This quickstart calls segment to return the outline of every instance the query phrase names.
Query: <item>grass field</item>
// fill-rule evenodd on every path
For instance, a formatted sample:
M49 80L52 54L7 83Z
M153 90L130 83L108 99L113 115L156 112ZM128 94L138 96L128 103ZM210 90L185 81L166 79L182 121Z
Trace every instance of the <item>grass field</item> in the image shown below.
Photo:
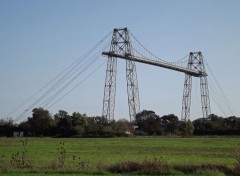
M206 165L221 165L230 168L234 168L237 162L236 157L237 157L236 150L240 145L240 138L221 137L217 138L179 138L141 137L129 137L127 138L27 138L26 144L22 143L20 138L0 138L0 174L5 175L62 175L63 173L66 175L113 175L106 168L117 163L123 163L128 161L141 163L145 161L157 161L173 166L177 165L179 167L183 166ZM227 173L222 173L217 170L213 172L208 171L191 173L193 175L224 175ZM170 171L167 175L184 175L184 173L177 171ZM129 174L131 175L140 173L134 172ZM24 167L19 163L24 162Z

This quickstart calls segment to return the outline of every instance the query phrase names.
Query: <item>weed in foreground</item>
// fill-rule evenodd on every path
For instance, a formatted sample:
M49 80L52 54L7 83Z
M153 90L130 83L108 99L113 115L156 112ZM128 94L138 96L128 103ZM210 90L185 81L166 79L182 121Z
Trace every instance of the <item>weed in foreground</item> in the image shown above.
M66 156L66 151L64 142L60 141L57 150L58 151L57 160L56 160L52 162L47 166L46 167L47 169L56 170L60 169L65 168L66 162L65 164Z
M75 155L74 154L73 159L75 162L76 169L77 168L83 170L89 169L90 168L89 163L89 162L84 161L80 158L82 157L78 157Z
M240 147L237 147L235 152L236 156L236 161L237 161L234 171L236 175L240 175Z
M4 158L7 157L3 154L1 155L0 156L0 167L1 169L4 165Z
M60 146L59 144L59 148L57 148L58 152L59 150L58 161L59 166L63 168L65 165L66 154L66 150L64 146L65 145L64 142L59 142Z
M26 138L25 140L21 140L21 142L22 150L19 152L14 153L11 155L11 159L10 163L12 167L19 168L29 168L33 167L29 164L28 164L26 160L27 160L27 144L28 140Z

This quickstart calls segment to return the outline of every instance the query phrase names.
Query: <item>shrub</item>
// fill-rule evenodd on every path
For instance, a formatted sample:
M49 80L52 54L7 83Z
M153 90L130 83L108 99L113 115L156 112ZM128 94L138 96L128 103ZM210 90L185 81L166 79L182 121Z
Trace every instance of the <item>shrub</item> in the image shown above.
M170 167L167 163L167 162L162 159L164 158L159 159L155 158L152 160L147 160L145 159L142 164L141 171L144 173L149 174L160 173L169 171Z
M233 175L233 173L231 169L224 165L210 164L203 164L201 165L177 165L173 166L173 170L174 168L175 170L183 172L185 174L190 174L198 172L209 171L214 171L223 173L229 175Z
M170 167L161 157L161 159L157 159L155 158L151 160L146 159L142 162L134 161L133 160L125 161L118 163L115 164L109 167L108 170L109 171L113 173L130 173L134 172L142 174L155 174L164 173L169 171Z
M135 172L141 170L141 164L139 162L135 161L122 161L124 162L117 163L111 166L110 166L108 170L113 173L126 173Z

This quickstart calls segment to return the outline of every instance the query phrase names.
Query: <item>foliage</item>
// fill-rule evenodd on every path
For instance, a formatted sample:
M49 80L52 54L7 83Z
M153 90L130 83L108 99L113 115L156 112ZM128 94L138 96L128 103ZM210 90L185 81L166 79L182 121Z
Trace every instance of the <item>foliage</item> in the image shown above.
M189 120L186 122L181 122L180 125L180 130L182 135L188 137L192 135L193 135L194 129L194 127L191 121Z
M165 115L161 117L154 112L149 110L144 110L138 113L135 120L132 123L125 119L115 120L110 121L104 117L100 116L89 117L85 114L77 112L72 113L72 115L63 110L59 110L56 114L52 116L49 111L42 108L36 108L32 110L32 116L28 117L27 121L22 122L19 124L14 124L12 120L0 120L0 136L12 136L14 131L23 131L25 136L37 136L44 137L42 136L61 137L104 137L127 136L130 134L141 135L182 135L187 137L192 135L240 135L240 118L233 116L227 118L219 117L212 113L207 119L199 118L192 122L189 120L186 122L180 121L176 115L172 114Z
M175 134L176 134L177 131L179 127L179 122L178 117L173 114L168 114L170 115L163 115L165 116L161 117L162 125L164 129L165 132L172 135Z
M65 111L61 110L60 109L58 113L54 115L54 117L56 124L57 133L61 135L59 136L71 136L73 134L73 130L72 117Z
M206 119L200 118L193 121L194 129L194 134L197 135L240 135L240 118L233 116L226 118L216 116L218 115L212 114Z
M143 111L137 114L135 119L134 124L137 128L137 132L140 133L145 133L151 135L156 134L154 133L159 133L160 130L161 132L161 125L159 120L159 116L156 115L154 111L150 111L144 110Z
M112 122L112 126L111 124L113 132L118 136L120 136L124 134L134 133L132 132L134 132L134 128L132 124L125 119L121 119L115 122Z
M178 117L173 114L166 115L162 117L160 117L157 115L156 115L154 111L150 111L144 110L143 111L137 114L134 123L137 128L137 133L145 133L149 135L157 135L168 134L172 135L176 134L179 129L179 122Z
M6 120L0 119L0 136L12 136L12 132L16 129L16 126L14 125L12 120Z
M31 132L37 136L42 136L46 135L49 131L49 128L50 130L52 124L54 123L52 118L51 118L50 114L48 110L44 110L43 108L36 108L31 111L33 112L32 117L29 117L28 119L28 123L30 127Z

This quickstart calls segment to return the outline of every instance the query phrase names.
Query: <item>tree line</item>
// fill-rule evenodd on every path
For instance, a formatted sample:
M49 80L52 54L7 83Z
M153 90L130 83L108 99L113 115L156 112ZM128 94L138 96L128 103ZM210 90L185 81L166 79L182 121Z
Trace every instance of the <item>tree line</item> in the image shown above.
M104 117L100 116L89 117L85 114L77 112L72 113L71 115L67 112L63 110L59 110L55 115L51 115L49 111L42 108L36 108L32 110L32 116L28 117L27 120L15 125L12 120L0 120L0 136L12 136L14 131L23 131L25 136L40 136L63 137L109 137L135 135L182 135L186 136L197 135L240 135L240 118L233 116L225 118L212 114L206 119L201 118L191 121L183 122L174 114L165 115L161 117L153 112L155 111L144 110L137 114L135 120L131 123L127 120L123 119L115 121L115 120L110 121Z
M135 124L137 126L136 131L137 132L149 135L182 135L186 136L193 135L240 135L240 117L231 116L226 118L220 117L214 114L210 114L207 119L201 118L192 121L188 120L187 122L180 121L177 116L173 114L165 115L161 117L156 115L154 111L149 111L145 110L137 114Z

